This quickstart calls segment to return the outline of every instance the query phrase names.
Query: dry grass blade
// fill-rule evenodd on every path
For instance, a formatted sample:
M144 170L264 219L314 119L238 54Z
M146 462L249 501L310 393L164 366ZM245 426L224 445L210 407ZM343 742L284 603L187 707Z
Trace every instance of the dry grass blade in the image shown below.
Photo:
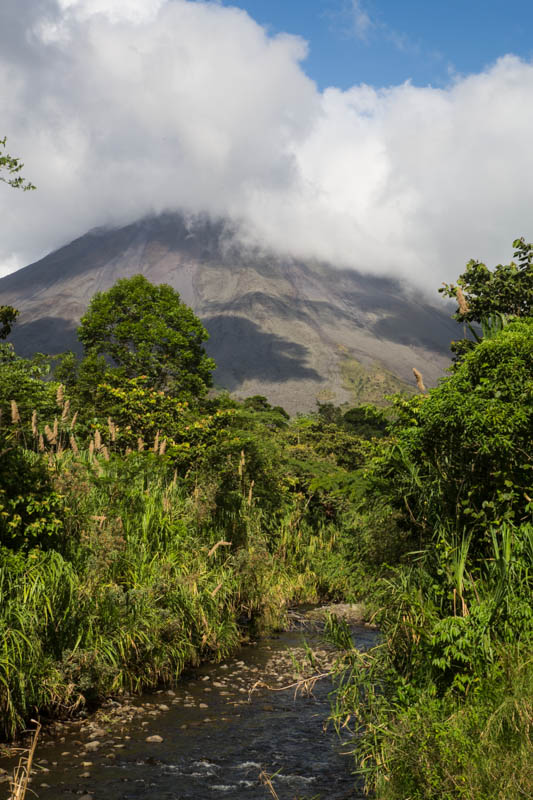
M279 800L279 796L276 792L273 786L271 778L274 776L269 776L264 770L259 774L259 779L262 784L268 788L271 795L275 800Z
M330 671L310 676L310 677L300 679L288 685L280 687L273 687L260 680L254 683L249 692L249 702L254 691L260 688L265 688L269 691L275 692L279 692L294 688L295 692L295 697L300 693L306 696L312 696L313 690L317 682L333 675L335 671L331 670Z
M220 540L210 549L208 553L208 557L211 557L217 550L220 546L231 546L233 542L223 541L225 540Z
M40 723L36 723L36 727L33 736L32 742L26 754L22 756L17 766L14 771L13 776L10 782L10 788L11 794L9 800L24 800L28 787L32 764L37 744L39 733L41 729Z

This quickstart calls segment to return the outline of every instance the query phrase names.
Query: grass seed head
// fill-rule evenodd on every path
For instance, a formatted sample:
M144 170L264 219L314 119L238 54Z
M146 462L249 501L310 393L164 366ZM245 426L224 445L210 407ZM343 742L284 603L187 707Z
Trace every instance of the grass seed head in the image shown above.
M114 442L116 441L116 436L117 430L116 426L113 421L109 416L108 418L108 425L111 441Z
M17 404L15 400L11 400L11 419L13 424L21 423L20 422L20 416Z
M459 312L462 316L469 312L469 307L463 292L462 287L458 286L456 292L456 297L458 304L459 308Z
M414 368L413 369L413 373L415 377L418 388L422 393L426 393L426 388L424 384L422 375L418 369Z
M56 435L53 430L52 430L48 424L46 424L45 427L44 431L48 442L52 446L56 444L57 439Z
M69 414L70 406L70 401L71 400L67 399L66 400L63 407L61 418L62 423L66 422Z

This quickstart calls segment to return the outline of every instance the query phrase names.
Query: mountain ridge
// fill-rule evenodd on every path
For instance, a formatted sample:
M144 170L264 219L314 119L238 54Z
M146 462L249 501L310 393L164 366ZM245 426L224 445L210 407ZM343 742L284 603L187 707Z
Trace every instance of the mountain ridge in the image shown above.
M18 352L28 354L38 351L53 354L69 349L81 350L74 331L93 294L110 288L118 279L140 273L155 283L170 283L203 321L211 336L207 349L218 365L214 377L216 384L240 396L264 393L271 402L285 406L291 413L313 409L317 396L325 396L337 403L360 401L346 377L345 361L355 361L371 374L381 371L401 388L413 386L412 367L420 368L429 386L436 382L449 363L449 342L456 335L457 325L445 313L409 295L391 279L371 277L318 262L306 262L240 245L228 223L203 218L190 220L176 213L145 219L120 228L93 230L36 262L0 280L0 303L17 306L21 314L11 338Z

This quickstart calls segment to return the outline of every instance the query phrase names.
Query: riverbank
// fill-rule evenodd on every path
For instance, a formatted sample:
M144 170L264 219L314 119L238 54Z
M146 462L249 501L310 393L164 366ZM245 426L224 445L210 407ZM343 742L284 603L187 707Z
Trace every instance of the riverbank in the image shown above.
M159 797L202 798L226 794L236 798L270 797L261 784L261 772L271 776L280 797L326 797L330 800L345 797L354 784L350 761L342 754L341 742L333 730L323 731L330 709L331 678L313 679L330 673L337 654L335 648L323 640L316 611L290 613L293 629L248 645L218 665L206 663L187 673L174 689L162 689L154 694L108 701L94 715L67 723L58 723L44 734L39 745L32 785L41 800L55 800L78 793L108 800L143 797L148 789ZM356 645L363 649L373 645L377 633L368 626L351 624ZM354 622L361 607L332 607L328 609ZM2 768L11 768L11 762L2 761Z

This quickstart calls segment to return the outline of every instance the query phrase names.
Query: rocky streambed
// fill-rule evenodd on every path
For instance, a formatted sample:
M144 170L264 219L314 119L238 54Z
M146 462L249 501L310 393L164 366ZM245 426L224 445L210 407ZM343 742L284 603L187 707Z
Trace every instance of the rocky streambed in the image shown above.
M41 800L142 800L203 800L223 796L245 800L277 796L282 800L305 799L339 800L364 796L352 773L354 764L349 754L349 738L344 741L331 729L324 729L330 706L331 680L326 678L302 684L301 679L328 673L335 658L335 650L324 642L321 631L324 609L292 612L292 629L243 648L223 664L205 664L187 675L175 689L108 701L94 716L56 725L42 736L37 750L31 788ZM349 621L356 646L365 649L375 644L377 632L359 622L360 609L347 605L330 608ZM0 760L0 800L10 797L6 778L13 766L13 759Z

